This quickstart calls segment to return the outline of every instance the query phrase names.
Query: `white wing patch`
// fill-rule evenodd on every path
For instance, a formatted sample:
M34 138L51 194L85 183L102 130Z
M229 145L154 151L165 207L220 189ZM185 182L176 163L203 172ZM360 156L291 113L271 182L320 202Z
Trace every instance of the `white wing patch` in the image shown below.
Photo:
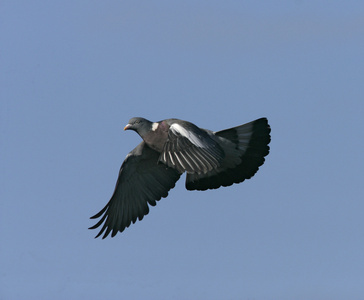
M202 148L206 148L206 145L204 145L199 137L192 132L189 131L185 129L185 128L178 124L175 123L170 126L170 130L175 134L177 133L183 136L196 146Z

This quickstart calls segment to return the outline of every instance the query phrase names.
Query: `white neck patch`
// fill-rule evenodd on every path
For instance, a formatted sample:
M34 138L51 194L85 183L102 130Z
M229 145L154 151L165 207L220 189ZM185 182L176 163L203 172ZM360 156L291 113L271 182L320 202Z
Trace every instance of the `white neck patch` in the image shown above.
M159 125L159 123L154 122L152 125L152 131L158 130L157 129Z

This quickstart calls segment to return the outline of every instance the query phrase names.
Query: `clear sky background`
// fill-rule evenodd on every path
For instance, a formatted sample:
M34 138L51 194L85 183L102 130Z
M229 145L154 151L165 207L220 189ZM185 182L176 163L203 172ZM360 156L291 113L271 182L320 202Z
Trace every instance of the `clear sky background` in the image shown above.
M92 1L2 1L0 12L0 93L1 181L0 224L0 299L334 299L364 299L364 184L363 180L364 116L364 1L344 1ZM111 196L121 164L128 152L141 141L135 132L123 132L122 128L133 116L142 116L154 121L172 117L188 120L204 128L219 130L242 124L260 117L267 117L272 129L271 151L264 164L252 179L238 185L207 192L185 191L183 176L167 198L160 201L145 218L114 238L94 239L98 231L86 229L95 223L88 218L103 207Z

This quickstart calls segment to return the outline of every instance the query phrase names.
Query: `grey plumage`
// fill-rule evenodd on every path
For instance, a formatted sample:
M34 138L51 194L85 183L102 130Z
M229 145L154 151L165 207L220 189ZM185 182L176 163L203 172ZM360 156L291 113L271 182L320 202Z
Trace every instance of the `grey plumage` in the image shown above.
M168 119L154 123L142 118L132 118L124 129L135 130L144 140L133 150L128 154L121 167L114 192L110 200L102 210L91 218L102 218L89 229L94 229L104 224L96 237L104 233L103 238L109 235L114 236L128 227L138 219L142 220L149 211L148 205L155 206L157 201L168 195L168 191L173 188L183 172L187 172L186 181L186 189L191 190L200 190L213 189L238 183L250 178L256 173L265 160L265 156L269 154L270 128L266 118L262 118L243 125L216 132L200 128L189 122L176 119Z

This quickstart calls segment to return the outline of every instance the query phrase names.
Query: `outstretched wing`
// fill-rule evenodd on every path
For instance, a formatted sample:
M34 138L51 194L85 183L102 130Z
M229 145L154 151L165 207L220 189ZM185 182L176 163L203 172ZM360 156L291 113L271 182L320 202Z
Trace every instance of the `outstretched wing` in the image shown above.
M145 142L141 142L137 147L128 154L120 169L119 175L114 192L110 200L102 210L90 219L101 218L96 224L88 229L94 229L100 226L104 223L100 231L96 237L98 237L104 232L103 239L112 231L111 236L114 237L118 231L121 232L126 228L130 226L131 222L135 223L137 219L142 220L144 216L148 214L149 210L148 204L155 207L157 201L163 197L167 197L169 190L174 187L181 174L177 170L158 163L159 153L148 147Z
M204 174L187 174L186 181L186 188L189 190L198 190L215 189L221 186L229 186L235 183L239 183L252 177L258 170L265 160L265 156L269 154L270 132L271 130L266 118L262 118L252 122L239 126L214 133L220 139L219 143L225 151L225 157L219 167Z
M208 172L218 167L224 156L224 152L216 141L204 130L199 128L191 123L183 121L172 123L168 132L168 138L159 159L163 163L171 167L176 169L180 172L195 173L199 174Z

